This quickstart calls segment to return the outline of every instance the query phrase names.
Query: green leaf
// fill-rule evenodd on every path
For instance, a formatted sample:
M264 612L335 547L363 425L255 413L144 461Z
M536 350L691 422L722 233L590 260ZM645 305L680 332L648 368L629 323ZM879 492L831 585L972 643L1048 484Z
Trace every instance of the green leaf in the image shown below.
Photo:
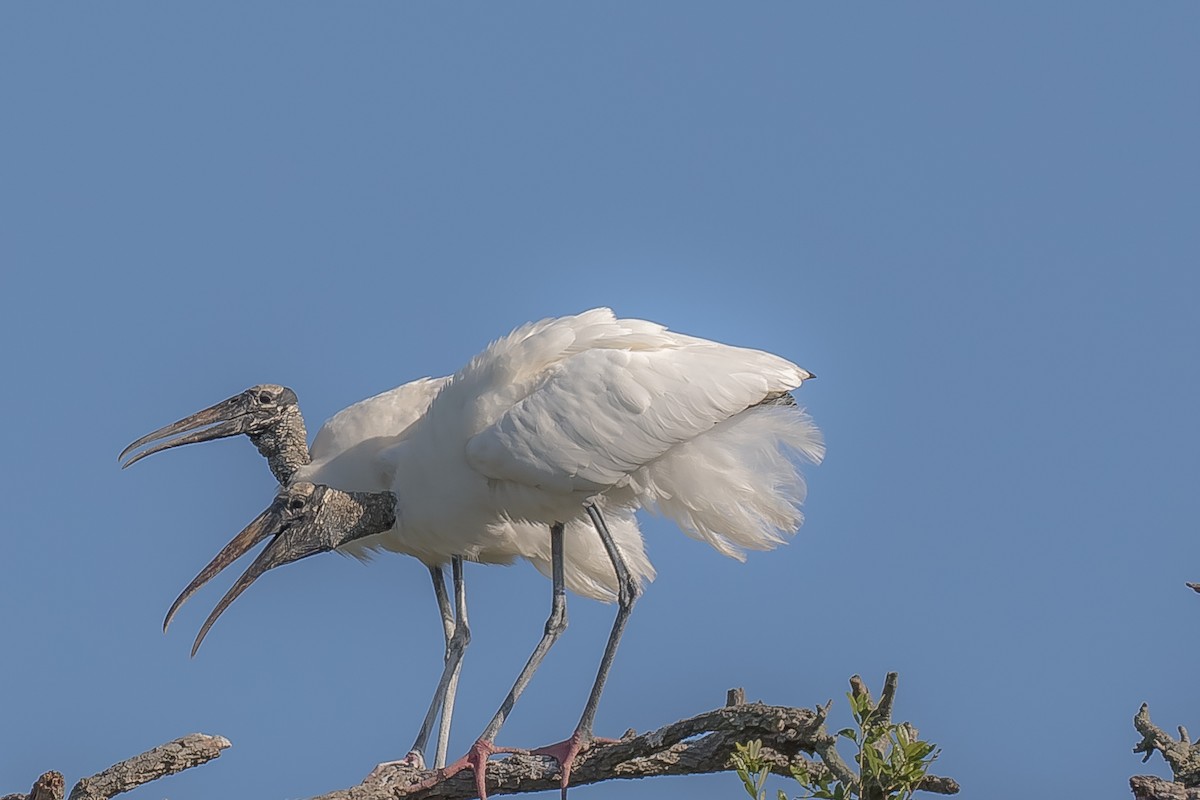
M905 754L911 759L923 759L933 751L936 746L931 743L918 740L910 743L905 747Z

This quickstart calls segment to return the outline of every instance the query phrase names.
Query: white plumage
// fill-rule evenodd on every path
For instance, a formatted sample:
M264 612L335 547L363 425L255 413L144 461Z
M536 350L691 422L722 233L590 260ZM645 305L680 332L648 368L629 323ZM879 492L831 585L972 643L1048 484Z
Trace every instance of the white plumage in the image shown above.
M397 528L382 537L378 544L427 558L473 546L462 534L502 519L545 524L584 521L583 500L598 497L608 518L622 510L648 506L675 520L684 530L730 556L740 556L740 548L770 549L801 524L805 483L787 456L790 451L817 463L825 453L819 432L800 409L759 403L797 387L811 374L778 356L674 333L653 322L615 318L609 309L596 309L577 315L528 324L493 343L441 386L425 411L394 445L380 450L379 459L390 464L397 501Z
M293 479L349 491L372 492L392 490L393 467L379 454L405 440L415 423L425 415L433 399L451 378L421 378L356 403L332 416L316 434L311 450L312 462L298 469ZM470 540L459 553L431 548L414 551L401 533L389 532L349 542L337 551L368 561L375 550L383 549L419 557L431 566L446 563L453 554L487 564L508 564L518 557L528 560L545 576L551 575L550 548L544 525L495 517L479 521L458 540ZM564 573L567 589L582 596L606 602L615 600L618 583L605 549L586 518L576 518L567 524ZM643 541L632 508L614 508L607 516L609 527L638 582L651 581L656 573L645 552Z

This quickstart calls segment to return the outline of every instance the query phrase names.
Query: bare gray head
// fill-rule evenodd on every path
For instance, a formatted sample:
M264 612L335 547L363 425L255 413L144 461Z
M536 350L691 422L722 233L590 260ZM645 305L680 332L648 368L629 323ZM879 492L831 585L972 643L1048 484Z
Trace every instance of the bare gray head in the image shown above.
M133 451L152 442L157 442L125 461L123 469L148 456L177 446L246 434L268 461L273 474L280 483L286 485L299 467L310 462L305 424L299 409L297 396L289 387L262 383L241 393L141 437L123 450L118 459L123 459Z
M281 489L270 506L227 544L219 554L198 574L173 603L164 621L164 632L181 605L201 587L264 539L274 537L220 601L201 628L191 651L194 656L207 633L224 610L260 576L269 570L318 553L330 551L350 541L389 530L395 523L395 496L389 492L367 493L345 492L321 485L300 482Z

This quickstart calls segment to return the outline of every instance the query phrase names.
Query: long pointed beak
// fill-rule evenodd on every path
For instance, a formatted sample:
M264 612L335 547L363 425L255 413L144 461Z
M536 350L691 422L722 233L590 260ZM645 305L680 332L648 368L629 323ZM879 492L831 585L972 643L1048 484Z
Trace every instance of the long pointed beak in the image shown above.
M123 469L152 454L178 446L234 436L248 431L254 421L244 393L230 398L194 414L156 430L134 441L120 453L117 460L122 460L133 451L142 446L160 439L164 439L134 456L121 465ZM166 438L182 434L173 439Z
M288 523L277 529L277 535L258 556L223 597L203 624L195 640L192 651L194 657L205 637L218 618L255 580L271 569L320 553L330 551L342 543L343 535L334 542L333 533L308 518L294 524ZM265 528L261 531L239 534L239 540L244 536L243 542L257 541L271 531ZM236 544L232 541L226 550L244 552L254 544ZM220 555L214 563L221 561Z
M166 615L163 624L163 631L166 632L174 616L186 600L213 578L268 536L277 535L281 529L280 511L281 503L277 500L228 543L220 552L189 584L174 601Z
M329 547L320 547L311 541L302 543L292 542L288 534L294 531L303 532L302 527L286 530L268 545L251 564L224 596L210 614L201 628L193 644L191 655L195 656L208 632L226 609L259 577L269 570L317 553L333 549Z

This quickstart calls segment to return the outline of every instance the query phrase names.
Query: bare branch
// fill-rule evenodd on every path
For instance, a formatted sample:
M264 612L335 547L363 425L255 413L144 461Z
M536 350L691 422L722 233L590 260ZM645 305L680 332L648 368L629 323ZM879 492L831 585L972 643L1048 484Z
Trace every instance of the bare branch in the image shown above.
M814 738L814 750L820 757L825 768L836 778L847 786L857 785L858 776L842 758L836 749L836 736L829 733L823 724L832 705L832 700L815 710L819 727ZM857 694L868 691L859 676L855 675L850 680L853 691Z
M832 746L835 739L824 727L825 709L801 709L752 703L729 706L677 722L640 736L628 735L616 743L597 745L581 754L572 771L572 787L610 780L707 773L731 770L730 758L737 744L757 739L762 742L761 756L774 774L790 776L792 765L805 764L814 774L835 765L855 777ZM382 772L376 779L345 790L324 795L314 800L465 800L475 796L473 777L464 772L427 788L409 791L432 772L396 765ZM520 753L488 764L487 784L489 794L508 794L555 789L558 785L558 765L553 759ZM930 778L922 788L940 794L956 794L959 785L949 778ZM805 758L804 754L821 756L823 764Z
M177 739L121 762L91 777L80 780L72 790L69 800L106 800L148 782L203 764L218 757L223 749L229 747L231 743L223 737L196 733Z
M61 773L54 771L45 773L36 781L28 794L12 794L3 796L0 800L63 800L65 789L65 782Z
M1147 703L1142 705L1134 718L1134 727L1144 737L1134 748L1134 753L1144 753L1143 762L1147 761L1155 751L1159 752L1171 767L1175 782L1189 789L1200 788L1200 744L1193 745L1187 738L1186 729L1180 728L1180 738L1176 740L1150 720Z
M898 684L898 674L895 672L890 672L886 675L884 685L876 711L880 719L886 724L891 724L895 696Z
M1189 789L1178 783L1167 781L1161 778L1153 776L1135 776L1130 779L1130 784L1135 800L1200 800L1200 789L1195 788Z

